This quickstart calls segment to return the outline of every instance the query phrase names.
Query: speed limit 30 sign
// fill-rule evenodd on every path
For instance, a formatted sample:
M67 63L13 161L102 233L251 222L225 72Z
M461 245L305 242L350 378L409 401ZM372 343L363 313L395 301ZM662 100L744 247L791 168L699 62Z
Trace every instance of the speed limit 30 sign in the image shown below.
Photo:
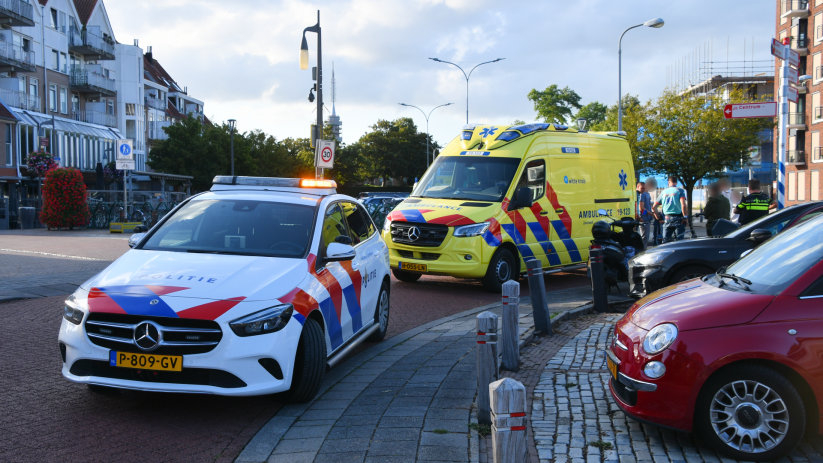
M316 163L317 167L326 168L333 168L335 141L318 140L316 144Z

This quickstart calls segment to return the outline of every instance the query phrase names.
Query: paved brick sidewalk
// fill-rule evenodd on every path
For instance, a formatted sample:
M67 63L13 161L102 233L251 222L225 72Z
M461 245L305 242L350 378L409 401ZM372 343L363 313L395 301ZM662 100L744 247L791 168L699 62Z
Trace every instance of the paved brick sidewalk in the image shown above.
M712 462L727 461L695 440L694 435L672 431L647 424L642 424L627 417L611 399L607 384L608 377L603 352L608 341L613 324L620 316L612 314L599 314L580 319L590 324L568 341L547 363L534 392L531 408L531 419L539 462ZM793 462L823 461L823 439L816 435L806 439L790 456L780 461ZM533 454L530 461L537 461Z

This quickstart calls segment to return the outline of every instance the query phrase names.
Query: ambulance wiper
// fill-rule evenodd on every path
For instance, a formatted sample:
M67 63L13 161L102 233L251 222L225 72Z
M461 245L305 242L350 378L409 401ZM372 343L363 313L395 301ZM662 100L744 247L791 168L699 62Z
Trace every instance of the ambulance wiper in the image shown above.
M753 283L747 279L733 274L718 272L717 275L722 278L727 278L731 279L736 283L748 291L750 291L749 285Z

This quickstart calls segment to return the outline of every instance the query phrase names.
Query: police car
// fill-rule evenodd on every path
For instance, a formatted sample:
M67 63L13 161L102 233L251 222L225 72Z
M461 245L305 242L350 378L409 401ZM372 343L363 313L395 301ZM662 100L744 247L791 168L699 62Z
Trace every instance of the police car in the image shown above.
M387 249L367 211L354 198L336 193L334 181L325 180L216 176L211 190L189 198L147 233L131 236L132 249L85 283L66 300L59 338L65 378L90 385L153 391L238 395L256 395L288 391L292 401L307 401L316 394L326 370L364 339L381 340L387 332L389 309L389 259Z

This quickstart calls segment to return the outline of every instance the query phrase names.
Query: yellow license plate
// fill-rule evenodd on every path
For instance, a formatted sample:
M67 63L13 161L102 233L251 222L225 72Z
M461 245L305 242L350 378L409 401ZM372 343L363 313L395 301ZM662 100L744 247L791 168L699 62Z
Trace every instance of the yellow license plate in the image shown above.
M607 354L606 359L606 361L607 367L614 379L617 379L617 366Z
M110 366L140 369L164 371L182 371L183 356L149 354L111 351L110 352Z
M427 272L427 264L422 264L403 262L399 262L399 270L405 270L417 272Z

